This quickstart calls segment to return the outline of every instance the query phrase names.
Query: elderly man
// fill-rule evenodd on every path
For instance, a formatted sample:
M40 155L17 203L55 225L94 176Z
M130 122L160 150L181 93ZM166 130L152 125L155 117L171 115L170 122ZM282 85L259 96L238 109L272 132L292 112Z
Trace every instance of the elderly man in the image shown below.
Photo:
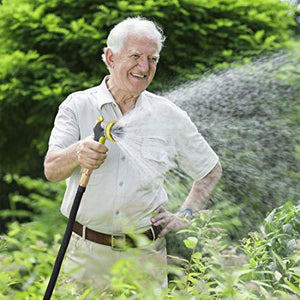
M45 175L49 181L66 180L67 186L61 209L63 214L68 217L80 178L80 168L94 169L80 206L66 258L65 267L77 269L73 276L82 282L90 282L96 286L105 286L111 267L120 259L133 257L144 264L152 261L157 268L152 276L159 280L162 285L166 287L166 274L164 268L166 261L165 235L172 230L176 231L186 226L186 220L199 214L209 197L221 175L221 167L217 156L203 138L185 112L166 99L145 91L154 77L164 39L161 29L151 21L138 17L124 20L113 28L108 37L107 46L104 50L103 59L110 73L99 86L71 94L60 106L50 138L48 152L45 159ZM144 160L149 160L159 173L154 176L141 176L141 171L134 159L130 159L117 143L108 142L103 146L90 138L95 122L101 114L106 121L120 120L133 111L146 112L142 122L137 119L135 123L140 140L136 150ZM173 168L179 168L194 179L192 189L178 212L174 214L164 208L167 198L163 185L164 173ZM138 249L127 234L133 231L141 233L150 243ZM130 242L128 247L122 249L112 246L115 234Z

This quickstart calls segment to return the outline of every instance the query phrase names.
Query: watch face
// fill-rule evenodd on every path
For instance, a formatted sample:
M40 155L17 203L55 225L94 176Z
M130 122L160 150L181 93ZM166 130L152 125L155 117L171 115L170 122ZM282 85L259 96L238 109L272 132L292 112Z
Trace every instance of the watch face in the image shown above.
M192 219L193 217L193 213L191 209L187 208L181 211L183 213L184 217L186 217L188 219Z

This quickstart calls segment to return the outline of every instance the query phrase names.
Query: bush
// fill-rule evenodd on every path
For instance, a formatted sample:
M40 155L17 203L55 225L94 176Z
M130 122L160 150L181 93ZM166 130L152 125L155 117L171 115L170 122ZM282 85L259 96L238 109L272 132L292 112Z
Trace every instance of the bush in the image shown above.
M224 225L220 220L220 211L208 217L201 215L193 221L190 228L183 231L179 235L185 234L184 245L191 254L185 259L170 256L170 281L168 290L163 290L153 282L149 282L147 289L143 288L137 279L143 274L143 269L131 261L122 260L113 267L110 289L105 291L93 291L87 286L78 286L68 281L61 275L53 295L53 299L183 299L205 299L209 300L218 299L297 299L296 296L300 296L300 260L298 255L300 244L300 206L289 202L284 205L275 209L266 219L261 226L261 232L252 232L239 243L234 243L228 239ZM59 201L53 202L49 196L33 193L29 199L41 199L34 204L38 212L41 208L47 210L47 216L35 215L32 222L21 224L14 222L10 224L8 233L0 239L1 266L2 272L0 276L0 299L40 299L44 294L61 238L63 223L62 217L56 217ZM41 186L41 182L19 177L19 181L34 189ZM60 191L53 189L55 197L60 196ZM47 191L53 188L52 184L46 183Z

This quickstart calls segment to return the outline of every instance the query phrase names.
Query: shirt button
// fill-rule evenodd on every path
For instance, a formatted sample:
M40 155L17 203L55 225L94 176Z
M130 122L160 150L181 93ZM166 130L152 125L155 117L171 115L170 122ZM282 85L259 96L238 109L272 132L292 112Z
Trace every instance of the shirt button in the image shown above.
M116 215L120 215L118 214L120 213L118 209L116 212Z
M122 180L119 184L119 186L123 186L123 182Z
M122 156L121 159L123 161L125 161L125 156Z

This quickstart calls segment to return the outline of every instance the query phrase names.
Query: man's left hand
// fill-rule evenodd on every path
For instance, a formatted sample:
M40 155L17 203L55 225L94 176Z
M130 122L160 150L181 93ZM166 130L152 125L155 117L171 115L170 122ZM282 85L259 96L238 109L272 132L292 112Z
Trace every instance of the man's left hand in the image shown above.
M165 228L160 232L159 237L163 237L171 231L177 231L182 229L187 228L189 223L180 212L174 214L166 210L164 207L161 206L157 209L156 210L157 214L151 218L152 223L155 227L161 225Z

